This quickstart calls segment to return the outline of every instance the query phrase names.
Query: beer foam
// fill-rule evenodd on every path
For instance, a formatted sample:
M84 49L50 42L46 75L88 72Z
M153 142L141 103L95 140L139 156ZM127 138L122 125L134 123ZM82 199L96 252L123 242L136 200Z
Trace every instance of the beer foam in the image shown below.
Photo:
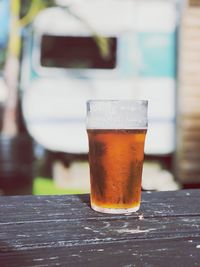
M87 102L87 118L86 125L87 129L147 129L148 125L147 112L148 101L144 100L91 100Z

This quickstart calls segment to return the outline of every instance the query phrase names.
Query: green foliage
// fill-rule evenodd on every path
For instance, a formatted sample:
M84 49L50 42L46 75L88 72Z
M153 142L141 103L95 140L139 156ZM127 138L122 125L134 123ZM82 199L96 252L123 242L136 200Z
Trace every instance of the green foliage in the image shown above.
M25 0L21 0L21 5L20 18L24 17L28 12L33 2L34 1L34 2L37 1L38 3L38 5L43 5L45 7L55 6L55 4L54 0Z
M6 50L8 49L4 48L1 48L0 51L0 72L3 68L5 63L6 55Z

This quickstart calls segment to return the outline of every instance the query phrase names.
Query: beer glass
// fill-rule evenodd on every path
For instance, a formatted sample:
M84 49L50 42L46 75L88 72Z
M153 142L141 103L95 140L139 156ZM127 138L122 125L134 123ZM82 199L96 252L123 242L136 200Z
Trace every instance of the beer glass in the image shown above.
M106 213L116 213L120 214L138 211L140 206L141 192L141 183L144 154L144 145L148 122L147 119L147 113L148 101L144 100L89 100L87 103L87 118L86 123L89 145L89 158L90 172L91 192L90 196L91 206L95 211Z

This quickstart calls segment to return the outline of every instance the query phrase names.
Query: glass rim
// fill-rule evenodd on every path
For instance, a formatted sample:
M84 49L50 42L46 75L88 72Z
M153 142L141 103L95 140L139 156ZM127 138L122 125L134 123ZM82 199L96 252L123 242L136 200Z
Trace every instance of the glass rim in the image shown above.
M95 103L106 102L104 103L108 102L119 103L117 102L126 103L135 103L148 104L148 100L144 99L145 100L141 99L91 99L87 100L88 105L89 103L93 103L97 102Z

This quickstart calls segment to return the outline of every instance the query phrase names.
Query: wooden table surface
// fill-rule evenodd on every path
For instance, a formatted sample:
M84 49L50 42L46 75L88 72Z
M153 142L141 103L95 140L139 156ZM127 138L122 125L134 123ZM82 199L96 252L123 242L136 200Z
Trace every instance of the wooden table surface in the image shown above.
M43 196L22 196L0 197L0 267L7 267L12 266L16 267L71 266L98 266L117 266L130 267L134 266L155 267L169 266L182 267L200 266L200 189L169 192L144 192L142 198L142 203L140 211L131 215L111 215L94 212L89 205L89 195Z

